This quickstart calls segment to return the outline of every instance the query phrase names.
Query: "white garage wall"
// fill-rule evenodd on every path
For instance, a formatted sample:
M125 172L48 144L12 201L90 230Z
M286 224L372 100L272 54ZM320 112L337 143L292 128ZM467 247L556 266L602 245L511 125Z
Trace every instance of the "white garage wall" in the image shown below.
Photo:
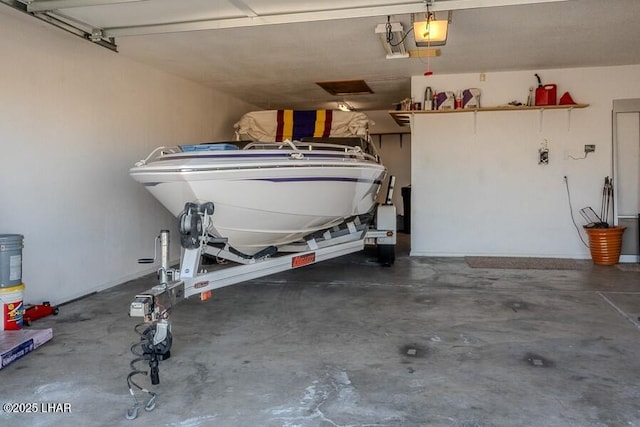
M137 258L153 255L153 240L162 228L174 227L175 219L140 186L128 176L128 169L157 146L204 142L233 137L233 124L242 114L256 108L195 84L149 68L3 6L0 10L0 48L0 139L2 147L0 177L0 234L15 233L25 235L23 255L23 280L26 284L25 301L33 303L49 300L56 304L117 284L152 270L148 265L137 265ZM173 244L172 257L178 259L180 246Z
M372 139L379 153L383 163L388 168L388 177L392 175L396 176L395 190L393 194L393 201L399 215L404 215L403 202L401 188L411 183L411 138L410 129L405 127L399 127L387 112L389 111L367 111L367 115L373 123L369 130L372 135ZM385 200L388 183L388 178L387 176L381 188L381 193L380 202ZM405 133L400 137L399 133Z
M482 106L503 105L513 100L526 101L529 87L535 84L534 72L538 72L546 83L557 83L559 96L568 90L576 102L591 104L587 109L545 111L541 119L539 111L524 111L415 115L413 124L412 165L413 216L412 255L498 255L589 258L588 250L581 242L571 220L563 176L568 176L575 217L580 229L584 223L578 209L591 205L599 213L604 176L612 176L611 113L613 99L640 97L640 66L612 67L487 73L485 82L479 82L479 74L416 76L412 78L412 95L420 102L427 84L437 91L477 87L482 89ZM537 164L537 153L544 138L549 142L550 164L545 166ZM583 160L573 160L568 156L583 157L585 144L596 144L596 151Z

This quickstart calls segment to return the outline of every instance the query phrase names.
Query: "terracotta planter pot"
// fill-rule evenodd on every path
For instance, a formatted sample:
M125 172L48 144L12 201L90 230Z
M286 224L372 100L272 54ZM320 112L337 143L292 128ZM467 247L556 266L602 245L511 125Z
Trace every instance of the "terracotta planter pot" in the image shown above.
M614 265L618 263L621 251L622 243L622 235L627 227L612 227L608 228L585 228L589 239L589 246L593 263L597 265Z

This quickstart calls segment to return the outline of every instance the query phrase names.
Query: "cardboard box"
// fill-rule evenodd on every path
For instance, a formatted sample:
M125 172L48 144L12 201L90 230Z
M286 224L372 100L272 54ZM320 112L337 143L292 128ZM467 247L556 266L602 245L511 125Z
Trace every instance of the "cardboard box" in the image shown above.
M480 102L480 97L481 93L479 88L471 88L463 90L462 103L462 108L469 109L476 109L481 107Z
M31 352L53 338L53 333L52 328L38 330L34 329L10 331L0 331L0 370Z

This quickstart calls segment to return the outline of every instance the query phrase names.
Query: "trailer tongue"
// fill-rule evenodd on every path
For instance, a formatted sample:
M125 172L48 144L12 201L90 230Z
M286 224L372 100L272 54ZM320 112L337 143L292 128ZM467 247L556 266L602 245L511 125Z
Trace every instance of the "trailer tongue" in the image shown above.
M396 211L391 202L395 177L391 177L385 204L378 205L374 215L355 216L336 226L309 236L303 242L266 249L250 257L233 250L224 240L205 233L213 209L207 204L199 205L191 203L186 206L184 213L180 218L180 238L183 251L179 268L173 270L169 265L169 230L162 230L156 238L156 247L160 246L160 267L158 271L159 284L135 296L129 307L129 316L143 319L135 328L140 337L139 341L132 345L131 350L136 357L131 363L131 371L127 377L129 391L135 403L127 412L126 419L135 419L142 404L137 400L136 391L140 391L148 395L143 406L146 411L154 410L156 402L156 394L133 380L136 375L149 375L153 386L159 384L159 362L169 358L172 341L171 326L168 320L172 308L180 301L198 294L202 301L209 299L213 290L280 272L313 264L363 250L366 244L377 245L379 261L382 265L391 266L395 260L396 228ZM226 263L217 265L210 271L202 270L200 264L204 255ZM138 369L135 365L141 362L148 362L150 372ZM139 259L140 263L152 263L156 261L155 254L153 258Z

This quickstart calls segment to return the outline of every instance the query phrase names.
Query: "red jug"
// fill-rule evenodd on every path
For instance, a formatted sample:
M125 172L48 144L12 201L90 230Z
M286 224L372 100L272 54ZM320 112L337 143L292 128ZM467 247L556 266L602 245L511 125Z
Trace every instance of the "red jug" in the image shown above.
M557 85L553 84L545 84L547 85L537 87L535 93L535 106L542 106L557 105Z

